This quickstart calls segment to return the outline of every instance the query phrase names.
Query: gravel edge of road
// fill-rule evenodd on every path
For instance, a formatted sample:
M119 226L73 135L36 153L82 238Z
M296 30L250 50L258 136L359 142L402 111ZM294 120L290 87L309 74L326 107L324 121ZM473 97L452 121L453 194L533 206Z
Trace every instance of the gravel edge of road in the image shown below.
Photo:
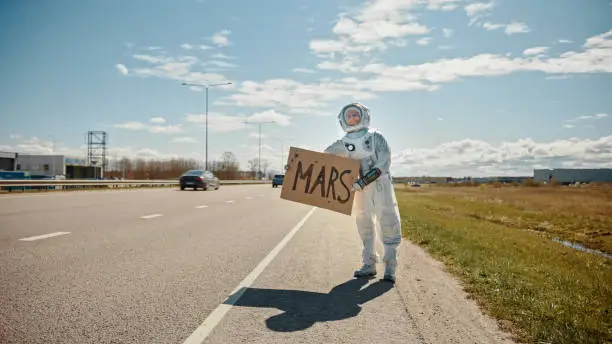
M425 343L493 343L516 344L511 334L502 330L495 318L488 315L480 308L475 300L471 299L459 281L446 270L444 265L429 255L426 250L404 238L399 252L396 289L403 302L409 317L413 319Z

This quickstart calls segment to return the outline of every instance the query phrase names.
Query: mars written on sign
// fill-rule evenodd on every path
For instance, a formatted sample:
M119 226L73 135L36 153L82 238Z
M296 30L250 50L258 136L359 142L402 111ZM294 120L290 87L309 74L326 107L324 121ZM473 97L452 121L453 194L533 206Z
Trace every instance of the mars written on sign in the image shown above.
M330 154L307 150L295 147L290 147L285 176L280 198L325 209L351 216L354 197L354 192L350 192L350 187L359 176L359 170L360 164L359 160L351 159Z

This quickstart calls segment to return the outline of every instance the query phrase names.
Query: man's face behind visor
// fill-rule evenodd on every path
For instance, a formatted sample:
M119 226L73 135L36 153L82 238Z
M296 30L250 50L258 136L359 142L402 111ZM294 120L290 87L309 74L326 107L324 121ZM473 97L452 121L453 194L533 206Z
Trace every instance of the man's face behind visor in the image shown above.
M361 114L359 110L356 108L352 107L345 110L345 117L346 123L350 126L354 126L360 123L361 118Z

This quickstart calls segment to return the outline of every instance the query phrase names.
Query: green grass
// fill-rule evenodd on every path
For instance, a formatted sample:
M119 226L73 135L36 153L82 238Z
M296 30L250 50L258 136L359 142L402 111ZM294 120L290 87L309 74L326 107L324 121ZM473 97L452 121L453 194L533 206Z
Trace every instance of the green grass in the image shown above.
M402 217L404 235L412 241L427 248L432 255L445 263L449 270L462 280L467 290L486 312L498 319L504 328L512 332L521 342L568 343L604 343L612 340L611 320L612 304L612 268L610 259L572 249L551 241L552 236L580 237L570 230L576 226L576 219L569 214L525 206L532 201L528 196L521 207L504 198L501 191L492 198L489 191L475 188L454 188L448 192L442 188L432 188L414 192L396 191ZM605 238L606 234L599 222L594 225ZM520 197L516 192L511 198L520 203ZM609 219L599 219L606 224ZM612 229L608 227L607 236Z

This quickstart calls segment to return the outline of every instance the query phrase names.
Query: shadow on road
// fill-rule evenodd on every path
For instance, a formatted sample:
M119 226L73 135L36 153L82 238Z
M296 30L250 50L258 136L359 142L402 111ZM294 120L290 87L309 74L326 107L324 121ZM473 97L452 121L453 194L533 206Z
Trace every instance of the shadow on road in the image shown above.
M305 330L317 322L341 320L357 316L361 310L361 305L385 293L393 287L392 283L381 281L374 282L365 288L361 289L369 281L366 279L353 279L334 287L328 294L296 290L263 289L253 288L242 289L228 299L225 303L237 306L271 308L276 308L284 312L266 319L267 328L279 332L289 332ZM240 298L233 302L236 297Z

